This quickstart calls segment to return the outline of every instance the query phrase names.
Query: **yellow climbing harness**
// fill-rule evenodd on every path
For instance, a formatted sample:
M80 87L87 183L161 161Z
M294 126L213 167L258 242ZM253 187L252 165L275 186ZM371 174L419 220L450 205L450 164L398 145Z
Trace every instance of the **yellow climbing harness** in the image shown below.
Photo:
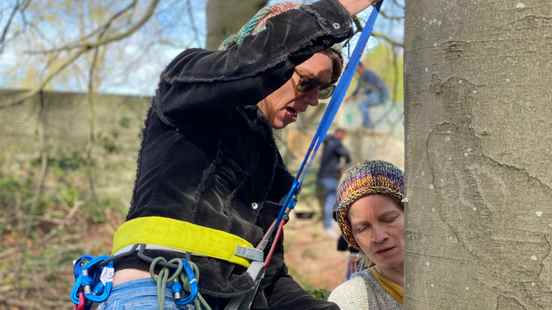
M199 225L184 221L162 217L152 216L132 219L122 224L117 230L114 235L113 242L112 255L116 255L129 249L134 245L139 244L147 244L149 248L166 249L189 253L193 255L210 257L223 260L246 267L249 267L251 261L263 261L263 252L258 250L248 241L240 237L227 232Z

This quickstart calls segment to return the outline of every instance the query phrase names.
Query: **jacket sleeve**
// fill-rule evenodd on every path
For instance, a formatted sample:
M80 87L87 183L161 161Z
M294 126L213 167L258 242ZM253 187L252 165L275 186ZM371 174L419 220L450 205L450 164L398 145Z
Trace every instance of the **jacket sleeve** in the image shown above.
M348 13L337 0L322 0L312 4L288 11L269 19L265 30L253 35L247 36L239 46L235 45L224 51L212 51L201 49L190 49L183 52L170 63L161 75L160 82L154 100L157 112L162 114L162 118L177 123L182 120L184 115L193 110L213 111L213 108L218 109L228 107L229 103L249 104L253 105L278 88L290 78L293 72L293 68L316 53L344 40L352 35L351 21Z
M293 310L295 309L300 310L308 309L315 310L313 309L338 310L340 309L335 303L316 299L300 287L290 275L287 273L278 278L274 283L270 297L268 301L270 308L276 310L280 309Z

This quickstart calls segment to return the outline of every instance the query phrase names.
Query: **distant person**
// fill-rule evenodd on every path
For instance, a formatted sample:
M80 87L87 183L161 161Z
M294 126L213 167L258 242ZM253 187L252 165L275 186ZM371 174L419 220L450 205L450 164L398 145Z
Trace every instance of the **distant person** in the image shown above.
M389 99L389 91L383 80L374 72L366 68L361 62L357 68L357 72L359 76L358 82L356 87L352 93L352 98L358 98L360 101L359 105L362 115L362 126L365 128L374 128L376 124L372 120L370 113L370 108L384 104Z
M350 164L351 158L349 150L344 146L343 142L347 133L345 129L341 128L337 128L332 135L328 135L323 145L320 166L317 175L317 185L319 189L319 193L321 198L323 221L323 228L331 235L335 235L333 218L332 214L336 205L336 192L338 181L341 176L344 166Z
M354 274L351 279L343 283L331 292L329 300L337 303L342 310L391 310L400 309L403 302L404 288L404 257L405 249L404 226L404 179L402 171L390 163L382 161L365 161L347 170L341 180L337 192L337 201L338 205L337 218L342 233L349 245L359 250L371 264L369 268Z

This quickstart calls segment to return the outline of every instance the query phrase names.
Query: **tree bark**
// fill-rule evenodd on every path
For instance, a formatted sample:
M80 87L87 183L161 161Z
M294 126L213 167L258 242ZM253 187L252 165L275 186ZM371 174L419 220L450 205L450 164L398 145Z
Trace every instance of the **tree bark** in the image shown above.
M218 0L208 0L207 7L207 49L216 49L219 45L227 36L236 32L240 29L242 25L246 23L258 10L267 4L268 0L242 0L238 1Z
M406 52L406 167L408 204L407 208L406 309L552 309L552 87L552 2L548 0L494 1L442 0L407 1L405 48Z

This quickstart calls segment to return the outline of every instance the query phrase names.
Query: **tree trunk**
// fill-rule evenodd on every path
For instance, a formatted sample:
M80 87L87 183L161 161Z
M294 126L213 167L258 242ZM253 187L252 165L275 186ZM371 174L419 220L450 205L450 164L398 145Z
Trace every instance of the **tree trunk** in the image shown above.
M552 55L552 2L547 0L496 1L440 0L407 1L406 42L406 165L408 204L407 210L406 309L552 309Z
M221 0L208 0L207 7L207 49L216 49L223 40L229 35L234 33L239 30L242 25L261 8L267 4L268 0L241 0L237 1Z

